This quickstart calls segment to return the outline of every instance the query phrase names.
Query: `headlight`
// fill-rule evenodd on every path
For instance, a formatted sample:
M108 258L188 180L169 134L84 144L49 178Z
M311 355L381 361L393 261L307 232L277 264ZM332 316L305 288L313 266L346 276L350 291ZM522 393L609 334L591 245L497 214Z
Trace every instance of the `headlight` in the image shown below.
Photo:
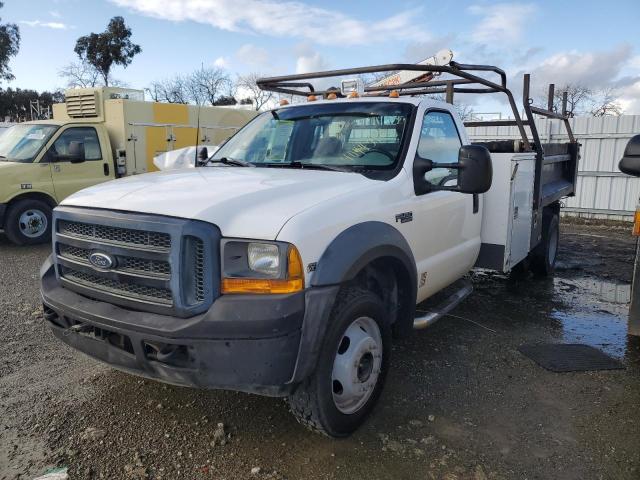
M225 294L234 293L258 293L263 294L270 293L275 294L292 293L304 289L304 277L301 258L297 249L291 244L283 242L255 242L240 240L224 239L221 244L222 276L221 292Z
M256 272L262 273L271 277L277 278L280 272L280 252L278 246L273 244L257 243L248 243L248 260L249 268Z

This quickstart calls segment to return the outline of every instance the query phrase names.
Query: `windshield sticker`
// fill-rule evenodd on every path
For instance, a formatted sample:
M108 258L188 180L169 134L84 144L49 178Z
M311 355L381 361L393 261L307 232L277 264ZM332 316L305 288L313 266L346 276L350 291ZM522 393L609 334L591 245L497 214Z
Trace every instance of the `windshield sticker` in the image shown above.
M37 131L26 135L26 138L29 140L43 140L45 137L45 135L43 131Z

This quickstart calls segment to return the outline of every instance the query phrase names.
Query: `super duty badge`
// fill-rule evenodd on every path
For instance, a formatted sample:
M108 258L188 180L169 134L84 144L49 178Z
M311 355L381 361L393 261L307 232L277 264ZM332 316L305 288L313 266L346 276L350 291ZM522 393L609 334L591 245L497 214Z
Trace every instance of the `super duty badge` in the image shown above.
M400 213L395 216L396 223L405 223L410 222L413 220L413 216L412 212L402 212L404 213Z

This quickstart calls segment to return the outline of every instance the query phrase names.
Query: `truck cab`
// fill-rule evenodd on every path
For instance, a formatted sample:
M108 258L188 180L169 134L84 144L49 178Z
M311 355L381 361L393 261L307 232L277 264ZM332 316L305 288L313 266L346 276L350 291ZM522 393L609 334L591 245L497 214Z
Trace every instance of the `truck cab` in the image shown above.
M103 124L91 122L64 122L49 119L48 121L27 122L10 127L6 133L0 137L0 175L2 186L0 193L0 225L15 244L35 243L49 237L51 228L51 210L64 198L84 188L115 178L112 153L108 134Z
M29 244L45 242L51 238L51 210L68 196L87 187L117 178L155 171L153 159L157 154L183 147L207 143L219 144L254 116L255 112L203 106L146 102L142 91L115 87L72 89L65 91L65 102L53 105L53 119L23 123L12 126L0 137L0 227L14 244Z
M464 276L476 265L505 272L529 263L539 274L552 274L557 249L559 198L574 193L578 144L541 146L526 94L524 98L532 140L471 144L461 121L451 104L424 97L424 91L467 92L474 83L512 98L503 71L487 66L400 64L262 79L259 83L266 90L304 97L301 103L281 105L256 117L220 147L201 167L132 177L91 187L66 198L53 214L53 253L40 270L45 318L58 339L123 371L170 383L201 388L219 388L286 397L296 418L308 428L336 438L349 435L363 423L379 398L390 365L391 343L442 318L472 291ZM316 92L308 79L400 70L424 72L424 80L363 88L356 80L343 81L342 88ZM476 71L491 71L503 79L497 83L472 74ZM434 74L445 71L461 79L434 80ZM416 305L431 302L422 313L416 315ZM516 107L513 122L524 129Z

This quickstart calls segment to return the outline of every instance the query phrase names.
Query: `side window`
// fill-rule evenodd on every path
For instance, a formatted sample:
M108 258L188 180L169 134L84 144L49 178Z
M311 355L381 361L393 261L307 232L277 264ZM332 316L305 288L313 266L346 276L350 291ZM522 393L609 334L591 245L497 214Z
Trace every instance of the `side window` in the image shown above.
M87 161L98 160L102 160L102 155L99 140L95 128L91 127L72 127L64 131L52 145L50 152L56 161L67 161L74 157L80 157Z
M458 159L458 153L461 146L461 141L454 121L452 117L449 113L441 111L430 111L425 114L423 122L418 148L418 155L423 158L428 159L436 163L457 163ZM457 173L456 170L445 168L435 168L425 175L426 180L435 185L455 185Z

